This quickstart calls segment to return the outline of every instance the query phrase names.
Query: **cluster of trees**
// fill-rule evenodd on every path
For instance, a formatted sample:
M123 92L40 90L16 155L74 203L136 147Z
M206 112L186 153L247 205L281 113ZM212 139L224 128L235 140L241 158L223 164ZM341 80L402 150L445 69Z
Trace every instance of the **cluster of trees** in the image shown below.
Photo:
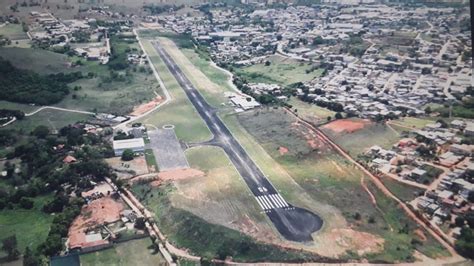
M107 177L115 179L115 175L102 158L113 156L113 150L103 137L86 133L82 126L68 126L60 129L58 135L53 135L47 127L39 126L28 135L22 135L21 138L25 140L20 143L10 140L9 145L16 145L12 151L7 155L8 159L16 158L21 159L21 165L17 166L8 162L4 165L8 175L4 178L6 185L0 188L0 210L5 208L9 209L22 208L29 209L35 206L35 197L42 195L55 195L52 199L41 207L44 213L56 213L47 238L36 250L27 249L24 253L25 265L39 265L41 258L58 254L63 246L63 238L67 236L68 229L73 220L79 213L84 202L79 198L70 198L71 193L78 195L83 191L92 188L91 181L98 182ZM20 252L14 250L14 239L8 238L7 244L2 246L11 259L15 259L19 256ZM78 161L73 164L66 164L61 160L72 151ZM9 130L0 130L0 137L16 134L20 132ZM22 171L13 171L19 167Z
M151 15L156 15L164 13L170 11L176 11L181 9L184 8L184 5L178 5L180 6L172 5L159 5L161 6L155 5L146 5L142 8L146 11L150 12Z
M317 100L319 101L315 101L315 104L321 107L323 107L336 112L342 112L344 111L343 106L341 103L335 102L328 102Z
M19 120L23 119L25 115L25 113L19 110L1 109L0 110L0 118L5 117L14 117Z
M69 92L67 84L83 77L82 76L81 72L66 74L62 73L43 76L28 70L22 70L15 67L8 61L0 58L0 87L3 87L0 91L0 98L9 101L24 103L33 103L43 105L53 104L58 102L64 98Z

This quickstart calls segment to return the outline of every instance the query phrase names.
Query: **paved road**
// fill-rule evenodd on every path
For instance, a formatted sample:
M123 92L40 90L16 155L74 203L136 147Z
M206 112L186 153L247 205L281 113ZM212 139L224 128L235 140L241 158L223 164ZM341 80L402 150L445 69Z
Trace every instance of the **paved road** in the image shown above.
M250 189L259 205L268 216L280 233L288 240L302 242L312 240L311 234L321 228L323 223L321 218L307 210L293 206L284 199L273 186L258 167L252 160L216 114L216 110L209 105L200 94L169 55L160 45L158 42L152 42L154 47L182 88L196 109L207 125L214 136L213 143L224 150Z

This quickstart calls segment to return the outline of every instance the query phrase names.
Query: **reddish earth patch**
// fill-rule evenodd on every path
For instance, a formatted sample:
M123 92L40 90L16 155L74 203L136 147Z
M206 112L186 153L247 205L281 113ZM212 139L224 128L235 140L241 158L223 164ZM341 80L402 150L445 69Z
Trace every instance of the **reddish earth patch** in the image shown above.
M426 241L427 239L427 238L423 231L421 229L417 229L414 231L415 235L416 235L421 239L419 240Z
M280 146L278 150L279 150L280 155L282 155L282 156L289 152L288 148L281 146Z
M181 169L166 171L158 173L158 176L160 180L180 180L189 178L194 177L204 176L204 172L198 170L196 169L188 168L186 169Z
M110 197L104 197L95 200L82 207L80 215L73 221L68 233L69 240L68 245L70 249L74 248L83 247L107 243L107 241L103 240L91 242L86 242L86 233L88 229L94 228L105 223L111 223L120 220L120 214L124 207L122 203L115 200Z
M138 116L143 114L151 110L155 107L161 102L162 98L161 96L158 96L151 101L147 103L145 103L135 107L133 111L130 115L134 116Z
M347 132L348 133L352 133L361 129L365 127L369 122L368 120L364 120L358 121L344 119L340 119L332 122L323 126L323 128L332 130L333 131L337 133Z

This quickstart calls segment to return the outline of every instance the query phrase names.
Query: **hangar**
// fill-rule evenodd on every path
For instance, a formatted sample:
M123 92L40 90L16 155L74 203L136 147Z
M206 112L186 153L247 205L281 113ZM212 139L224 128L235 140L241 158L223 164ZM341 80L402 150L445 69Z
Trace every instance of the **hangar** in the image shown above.
M117 140L113 141L113 147L115 155L116 156L121 156L124 150L129 149L135 152L144 152L145 148L145 144L143 138L132 138L134 139Z

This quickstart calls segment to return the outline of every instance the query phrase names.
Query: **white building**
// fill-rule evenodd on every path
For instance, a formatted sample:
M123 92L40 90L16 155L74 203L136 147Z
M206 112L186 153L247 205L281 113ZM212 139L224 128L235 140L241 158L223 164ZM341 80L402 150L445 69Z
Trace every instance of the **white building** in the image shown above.
M115 140L113 142L113 147L115 155L116 156L121 156L124 151L124 150L129 149L133 151L134 152L144 152L145 148L145 144L143 138L133 138L135 139Z

